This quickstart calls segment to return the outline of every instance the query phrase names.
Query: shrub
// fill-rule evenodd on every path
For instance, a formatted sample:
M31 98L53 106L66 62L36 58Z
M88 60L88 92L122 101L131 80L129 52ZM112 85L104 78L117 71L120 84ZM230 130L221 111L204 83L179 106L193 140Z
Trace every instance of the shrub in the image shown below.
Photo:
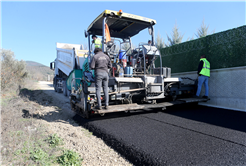
M56 147L62 145L63 145L63 141L62 138L58 137L57 134L52 134L54 135L50 135L47 140L50 146L52 147Z
M81 159L79 155L75 152L70 150L64 150L63 155L57 158L59 159L56 161L60 164L64 166L80 166L82 161L84 160L82 159Z
M36 148L32 153L31 151L31 159L35 161L39 161L46 160L48 158L48 154L45 152L40 148Z
M20 90L21 86L24 82L24 80L27 76L26 67L25 61L21 60L21 61L16 60L15 57L14 53L10 50L7 50L1 49L1 90L4 91L15 90Z

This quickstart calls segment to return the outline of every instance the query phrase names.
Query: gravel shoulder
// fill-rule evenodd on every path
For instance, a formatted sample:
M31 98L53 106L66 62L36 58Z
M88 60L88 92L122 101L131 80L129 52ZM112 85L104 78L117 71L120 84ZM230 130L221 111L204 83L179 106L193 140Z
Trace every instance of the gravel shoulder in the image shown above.
M42 118L42 122L47 128L50 133L56 133L64 140L65 144L65 148L73 150L80 154L83 159L83 165L88 166L93 166L104 165L102 166L111 165L123 165L128 166L132 165L118 153L104 143L104 141L94 135L86 129L76 123L73 119L75 113L71 111L68 97L66 97L61 93L56 93L50 82L39 81L34 91L34 99L41 103L44 98L49 99L43 103L42 109L39 113ZM43 93L35 95L38 90L42 90Z

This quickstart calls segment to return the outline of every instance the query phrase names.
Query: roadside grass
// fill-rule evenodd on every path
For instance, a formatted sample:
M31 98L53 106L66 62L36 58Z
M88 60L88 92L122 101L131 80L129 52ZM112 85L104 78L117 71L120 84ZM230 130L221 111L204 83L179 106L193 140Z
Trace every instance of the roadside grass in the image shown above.
M86 129L82 128L81 131L86 135L84 136L90 137L94 134L93 133Z
M63 139L62 139L56 134L52 134L54 135L50 135L47 140L48 144L52 147L56 147L62 145L64 145Z
M82 161L83 161L77 153L71 150L64 150L62 155L58 157L58 158L57 162L62 165L65 166L81 165Z
M10 99L9 98L5 98L1 97L1 106L7 106L8 102Z
M1 118L2 136L1 141L2 145L1 150L2 163L0 165L40 165L44 166L55 165L69 165L80 166L83 160L76 152L63 148L64 141L60 138L58 134L49 132L46 126L41 123L42 116L36 117L35 118L32 116L37 114L41 107L36 101L30 101L28 97L34 94L32 90L25 89L21 91L26 95L20 96L14 96L11 98L7 98L1 101ZM52 99L47 99L41 102L49 101Z
M1 106L6 106L10 103L8 102L14 98L18 97L18 92L17 92L14 90L8 90L8 92L7 93L3 91L1 91L1 101L0 99Z

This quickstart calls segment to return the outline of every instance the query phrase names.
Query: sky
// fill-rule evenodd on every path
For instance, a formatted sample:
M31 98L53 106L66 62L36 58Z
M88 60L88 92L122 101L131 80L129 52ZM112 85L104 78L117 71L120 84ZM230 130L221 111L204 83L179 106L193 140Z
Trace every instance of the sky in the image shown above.
M183 42L192 37L196 38L197 31L201 26L203 20L205 21L205 25L209 26L209 31L216 33L239 27L245 25L245 9L246 5L245 1L218 1L214 2L208 1L135 1L121 1L117 2L111 1L53 1L37 1L39 2L25 1L21 2L17 1L1 1L1 48L13 51L16 59L21 60L38 62L49 67L49 63L55 60L56 56L56 42L74 44L86 44L88 40L84 35L84 32L95 18L105 10L113 10L117 11L121 9L123 12L137 15L157 20L155 27L155 35L159 34L167 44L167 35L171 37L172 29L176 23L180 33L184 35ZM137 45L141 42L147 42L150 38L147 30L142 30L137 36L132 38L133 45Z

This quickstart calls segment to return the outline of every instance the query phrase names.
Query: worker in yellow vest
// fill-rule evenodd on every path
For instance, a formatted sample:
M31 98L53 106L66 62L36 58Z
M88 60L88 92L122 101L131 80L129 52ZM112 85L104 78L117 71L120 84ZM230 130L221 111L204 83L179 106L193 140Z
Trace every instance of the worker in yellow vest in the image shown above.
M209 89L208 84L208 80L210 77L210 65L209 60L208 62L205 55L202 55L200 61L198 68L198 70L197 74L199 75L198 80L198 86L197 90L196 95L195 97L199 97L203 83L205 87L205 95L202 97L208 99L208 95Z
M92 39L93 39L92 43L94 43L96 49L97 48L102 48L102 45L101 40L99 37L98 39L96 35L92 35Z

